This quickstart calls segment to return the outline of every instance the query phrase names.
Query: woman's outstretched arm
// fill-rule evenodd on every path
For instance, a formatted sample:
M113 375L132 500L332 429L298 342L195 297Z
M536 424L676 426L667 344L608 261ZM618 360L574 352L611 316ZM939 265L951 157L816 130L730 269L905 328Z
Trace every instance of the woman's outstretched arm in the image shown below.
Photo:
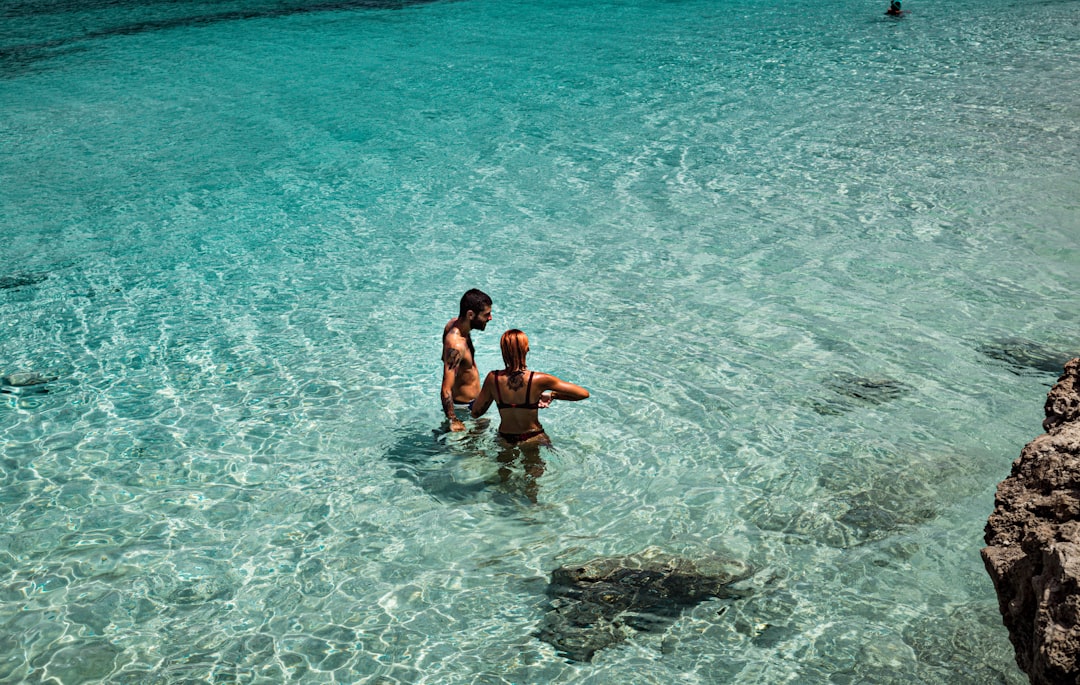
M567 382L549 374L543 374L540 384L544 391L548 393L549 400L578 401L586 399L591 395L588 390L575 384Z

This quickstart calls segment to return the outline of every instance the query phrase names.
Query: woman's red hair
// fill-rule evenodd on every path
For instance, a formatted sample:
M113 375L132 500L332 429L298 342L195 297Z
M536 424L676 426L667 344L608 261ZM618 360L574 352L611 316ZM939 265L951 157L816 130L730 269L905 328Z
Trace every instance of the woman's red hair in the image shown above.
M526 357L528 350L528 339L525 333L517 329L509 329L501 336L500 345L506 370L511 371L523 370L526 366Z

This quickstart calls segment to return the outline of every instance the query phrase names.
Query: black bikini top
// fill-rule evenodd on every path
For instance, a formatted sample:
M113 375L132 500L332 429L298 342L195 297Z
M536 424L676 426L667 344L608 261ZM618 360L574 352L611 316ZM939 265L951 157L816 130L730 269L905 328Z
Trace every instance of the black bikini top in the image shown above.
M496 378L495 382L496 406L500 409L524 409L533 410L539 408L539 401L532 403L527 402L529 397L531 388L531 383L535 372L531 372L528 379L524 398L526 402L520 403L502 402L498 379L500 372L495 372Z

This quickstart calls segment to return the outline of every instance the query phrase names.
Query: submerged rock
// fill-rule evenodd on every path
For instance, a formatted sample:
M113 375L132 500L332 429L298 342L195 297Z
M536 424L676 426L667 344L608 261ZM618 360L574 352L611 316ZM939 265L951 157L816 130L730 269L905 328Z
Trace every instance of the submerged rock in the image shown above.
M48 383L58 378L54 375L47 375L35 372L17 372L0 377L0 394L9 395L42 395L49 394Z
M816 481L795 478L773 484L766 493L745 502L738 508L739 516L762 530L780 533L792 544L808 542L844 549L851 549L897 536L906 536L918 527L936 518L949 504L986 485L979 472L987 456L981 452L911 452L906 445L877 444L831 451L816 458ZM786 467L787 472L810 471L808 463L792 463Z
M924 523L937 515L928 496L903 499L895 498L891 491L882 488L853 493L841 493L813 502L804 502L793 499L774 497L757 498L742 509L743 515L761 529L775 532L840 549L850 549L865 544L880 541Z
M653 547L634 555L596 558L582 564L564 566L554 570L547 591L551 598L549 610L537 636L556 648L560 654L577 661L589 661L598 650L621 642L636 631L651 631L667 625L685 609L711 598L744 597L748 592L734 589L731 585L750 576L750 571L743 563L716 558L692 560L666 555Z
M1046 399L1043 427L1047 432L1031 441L1013 464L1010 476L998 485L994 510L986 525L982 558L997 592L999 608L1016 653L1017 663L1034 685L1080 682L1080 357L1070 361Z
M6 276L0 276L0 290L16 289L23 287L32 286L47 280L49 274L29 273L20 273Z
M977 347L978 351L994 360L1006 363L1013 374L1024 375L1034 372L1053 374L1059 374L1070 357L1068 353L1052 349L1039 343L1019 337L1009 337L991 341Z
M16 372L0 377L0 385L19 388L41 385L57 379L57 376L53 375L42 374L37 372Z
M822 384L834 392L835 396L813 400L812 405L816 412L825 415L837 415L854 409L859 405L880 405L901 398L912 390L911 386L891 378L884 377L870 378L842 372L836 372Z

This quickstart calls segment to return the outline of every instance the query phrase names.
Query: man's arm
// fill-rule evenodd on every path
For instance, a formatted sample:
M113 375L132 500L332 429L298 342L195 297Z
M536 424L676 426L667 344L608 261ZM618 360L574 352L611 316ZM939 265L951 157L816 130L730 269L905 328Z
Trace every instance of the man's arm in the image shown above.
M456 382L458 372L463 360L462 352L454 346L449 346L444 350L443 361L443 375L441 387L441 401L444 414L449 422L451 431L461 431L465 429L464 425L456 416L453 401L453 389Z
M472 403L471 408L471 414L473 418L478 418L484 415L488 410L492 402L492 383L495 383L493 373L489 373L485 379L479 394Z

